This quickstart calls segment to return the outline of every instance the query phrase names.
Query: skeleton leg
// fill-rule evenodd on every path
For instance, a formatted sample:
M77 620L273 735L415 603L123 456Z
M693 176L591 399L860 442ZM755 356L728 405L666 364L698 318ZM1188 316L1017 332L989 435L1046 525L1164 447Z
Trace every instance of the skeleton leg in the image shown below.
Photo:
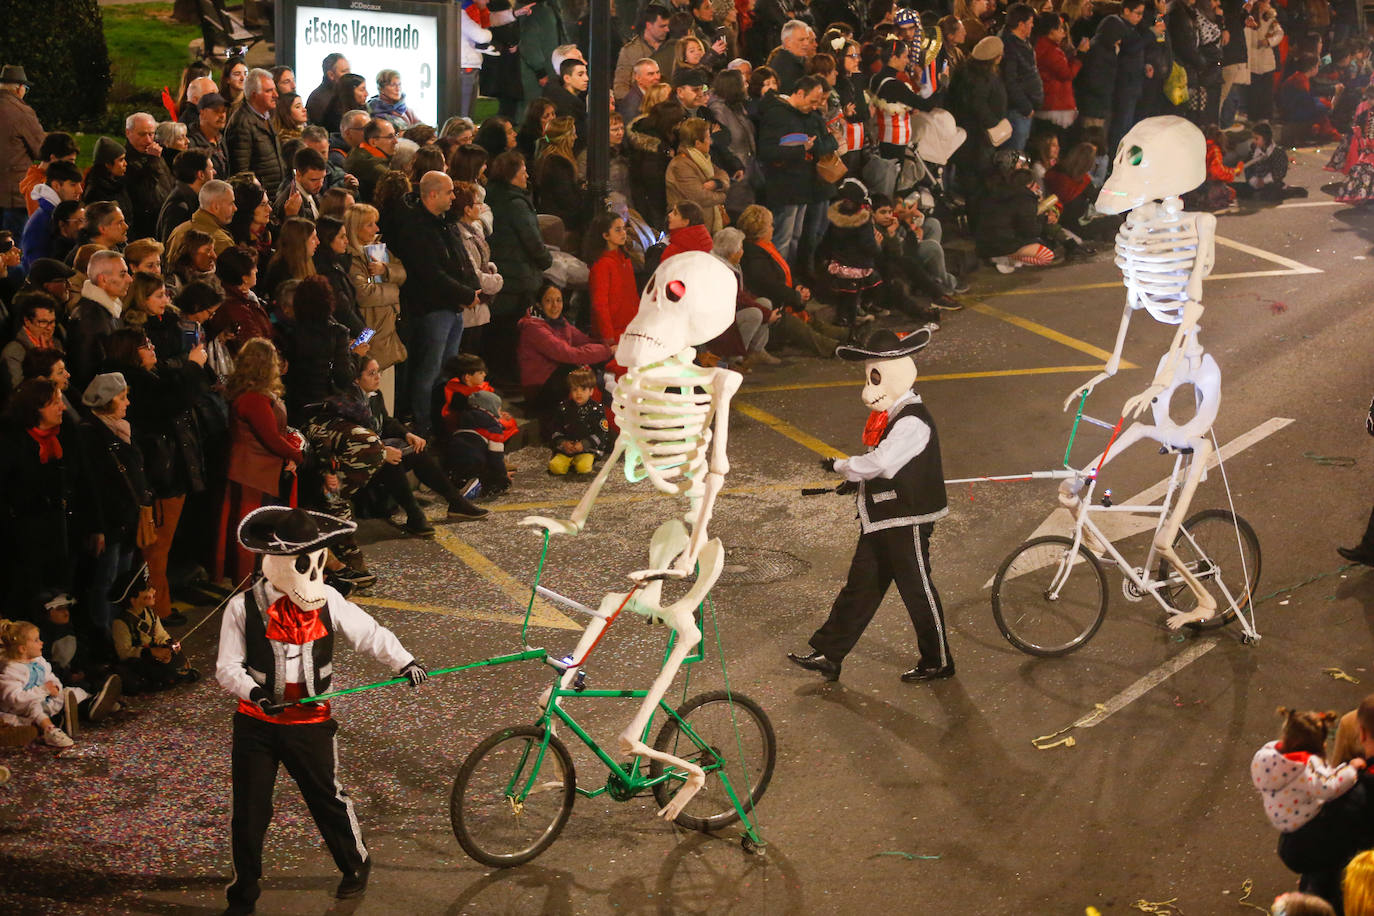
M670 754L652 749L642 741L642 736L650 719L684 661L701 639L701 633L695 622L694 611L713 586L723 569L724 549L719 539L713 539L706 544L699 556L700 572L697 580L685 596L658 613L673 630L677 637L672 651L650 689L634 719L619 736L619 746L626 756L637 755L679 768L689 774L685 784L659 814L667 820L674 820L705 783L705 772L697 765Z
M1173 511L1156 535L1154 546L1159 553L1179 573L1197 601L1197 610L1186 614L1180 613L1171 614L1166 622L1169 628L1176 630L1189 623L1208 619L1216 613L1216 601L1178 556L1173 546L1213 451L1213 445L1208 437L1202 436L1189 440L1194 453L1183 486L1179 491Z

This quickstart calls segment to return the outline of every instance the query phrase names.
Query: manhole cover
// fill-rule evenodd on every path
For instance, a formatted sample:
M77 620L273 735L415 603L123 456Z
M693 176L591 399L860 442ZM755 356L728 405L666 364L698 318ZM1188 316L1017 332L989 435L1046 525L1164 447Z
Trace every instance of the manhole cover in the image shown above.
M766 584L794 577L810 568L808 563L784 551L755 548L728 549L723 571L718 581L719 585L752 584Z

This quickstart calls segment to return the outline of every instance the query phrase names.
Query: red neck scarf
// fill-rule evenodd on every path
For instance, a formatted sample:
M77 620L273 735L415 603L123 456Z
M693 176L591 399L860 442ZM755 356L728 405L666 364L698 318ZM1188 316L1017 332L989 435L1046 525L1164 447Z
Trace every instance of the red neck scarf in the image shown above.
M865 425L862 441L865 446L876 447L885 431L889 417L887 411L871 411Z
M43 430L37 427L29 428L28 433L37 443L39 447L39 459L41 464L45 464L54 459L60 459L63 455L63 449L59 438L60 426L47 430Z
M269 640L296 645L301 645L325 637L328 633L315 610L303 610L288 598L284 596L272 604L267 610L268 622L265 635Z

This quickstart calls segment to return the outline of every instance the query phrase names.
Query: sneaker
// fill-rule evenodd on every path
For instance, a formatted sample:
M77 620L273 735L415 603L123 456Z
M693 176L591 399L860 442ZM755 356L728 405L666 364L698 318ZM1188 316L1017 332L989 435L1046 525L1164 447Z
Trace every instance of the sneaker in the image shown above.
M60 748L68 748L73 746L75 742L61 728L53 727L45 732L43 737L44 743L51 747Z
M119 675L111 675L106 678L99 691L86 702L86 712L87 720L93 723L99 722L112 713L119 704L119 700L122 693L122 683Z
M448 508L448 515L449 519L468 520L474 520L483 518L488 515L490 511L472 503L469 497L462 497L460 501L449 503ZM477 488L480 494L480 483Z
M965 307L961 302L948 295L943 295L931 301L932 308L947 311L956 311L961 310Z
M992 261L999 273L1006 274L1011 274L1017 269L1018 264L1005 257L993 257Z
M932 334L940 330L941 324L937 321L930 321L921 326L922 328L928 331Z
M480 496L482 490L481 483L479 478L474 477L469 479L458 488L461 496L467 500L472 500Z
M765 348L761 348L752 352L753 360L763 365L777 365L781 364L781 360L768 352Z
M376 584L377 577L364 567L360 569L351 567L346 567L334 573L335 578L339 579L348 584L355 589L364 589Z
M73 737L79 734L80 705L73 690L65 690L63 696L64 709L63 714L63 725ZM66 745L54 745L58 746L68 746Z

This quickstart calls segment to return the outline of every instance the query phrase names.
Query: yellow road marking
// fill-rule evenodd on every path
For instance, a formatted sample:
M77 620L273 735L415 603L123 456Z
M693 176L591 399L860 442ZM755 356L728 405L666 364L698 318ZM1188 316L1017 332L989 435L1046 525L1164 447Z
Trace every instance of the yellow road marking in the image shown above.
M1104 361L1110 360L1111 354L1095 346L1020 316L1006 312L984 303L970 300L967 305L972 310L1006 322ZM1124 368L1139 368L1134 364L1122 358L1120 365Z
M1092 372L1102 371L1104 364L1060 366L934 374L921 374L918 378L918 383L942 381L1069 373ZM801 383L755 386L751 385L744 390L744 394L749 395L759 393L846 387L857 386L858 380L857 376L853 379L807 383ZM740 402L734 402L733 407Z
M420 604L373 596L351 596L349 600L360 605L434 614L520 625L523 621L523 615L502 614L491 611L444 607ZM581 629L572 623L532 618L530 624L545 627L553 627L563 629Z
M835 448L795 426L769 413L751 405L736 400L732 406L734 411L762 423L775 431L822 456L838 458L845 457L846 453Z
M519 608L528 607L531 587L507 573L484 555L449 531L439 528L436 532L435 541L475 572L502 592ZM542 599L536 599L530 619L532 624L563 629L583 629L576 623ZM516 618L517 622L523 619L523 615Z

